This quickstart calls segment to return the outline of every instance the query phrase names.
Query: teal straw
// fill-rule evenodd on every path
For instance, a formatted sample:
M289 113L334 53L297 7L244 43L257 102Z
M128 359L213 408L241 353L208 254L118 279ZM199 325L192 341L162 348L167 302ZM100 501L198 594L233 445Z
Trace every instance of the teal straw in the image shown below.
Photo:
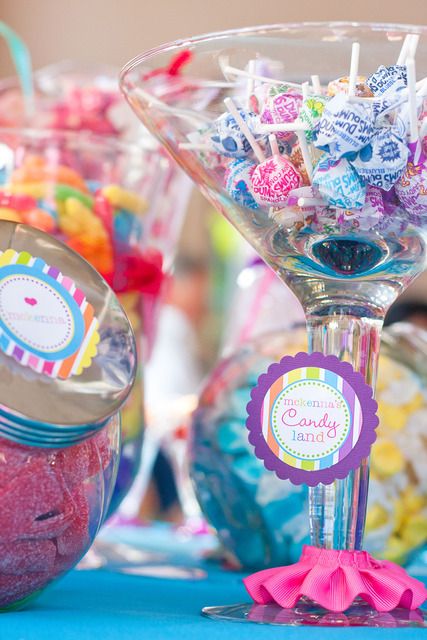
M24 99L25 113L28 122L34 115L35 102L31 58L28 48L18 35L7 25L0 20L0 34L5 38L16 69Z

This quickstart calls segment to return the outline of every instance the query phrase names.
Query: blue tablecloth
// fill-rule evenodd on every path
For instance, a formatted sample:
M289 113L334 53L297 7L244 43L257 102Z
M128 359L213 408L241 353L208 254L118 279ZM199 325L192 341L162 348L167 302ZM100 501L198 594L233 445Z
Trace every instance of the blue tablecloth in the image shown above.
M221 569L218 564L200 559L200 551L205 545L201 536L198 545L184 538L173 536L167 528L156 528L141 532L127 529L109 531L107 539L137 545L143 550L159 552L163 557L154 557L150 565L189 568L196 568L207 574L201 579L164 579L129 575L101 569L97 570L73 571L47 590L25 610L6 614L0 618L0 640L37 640L45 638L63 640L136 640L142 638L180 640L208 640L227 639L238 633L239 640L274 638L305 640L308 633L311 640L334 638L359 639L366 634L370 637L397 638L425 638L426 629L383 629L296 627L283 627L249 624L240 624L209 620L199 615L202 606L229 604L249 601L241 581L242 575ZM169 541L173 537L173 549Z

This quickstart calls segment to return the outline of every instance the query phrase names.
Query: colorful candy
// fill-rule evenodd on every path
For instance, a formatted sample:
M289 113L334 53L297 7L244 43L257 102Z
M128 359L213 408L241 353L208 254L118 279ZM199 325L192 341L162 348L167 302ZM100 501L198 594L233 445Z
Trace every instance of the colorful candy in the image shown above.
M293 122L298 116L302 103L302 95L291 90L285 86L283 87L275 87L270 90L269 96L263 106L260 116L260 121L265 124L274 123L280 123ZM278 137L287 135L279 132Z
M8 176L9 180L0 187L0 218L28 224L49 233L57 235L90 262L105 277L109 279L121 260L125 260L128 270L129 264L124 255L132 249L133 260L135 260L135 248L141 240L143 232L140 217L147 209L147 202L137 194L115 184L102 185L85 180L76 170L61 164L50 165L45 157L27 154L21 165ZM139 279L142 287L146 287L146 274L141 273ZM136 274L131 274L132 287L137 286L138 278Z
M99 523L102 516L101 505L97 505L91 492L100 476L112 461L113 450L109 442L109 432L107 428L83 443L63 450L37 450L0 439L0 609L17 603L45 586L58 575L75 564L83 555L91 541L90 518Z
M268 205L276 205L285 204L288 193L293 189L300 187L303 181L301 176L291 163L282 156L275 155L256 167L251 175L252 192L255 199L259 204Z
M296 232L304 228L330 233L342 227L355 232L374 228L383 232L396 233L411 223L421 225L427 212L427 79L416 83L413 59L419 37L413 33L406 38L396 64L388 66L382 65L368 76L358 74L360 46L356 41L352 45L350 73L322 87L319 76L311 75L311 81L298 84L277 77L285 67L270 61L262 67L264 75L260 74L261 60L251 60L243 70L225 64L222 71L230 85L230 95L224 101L228 111L200 130L188 134L188 142L182 143L182 148L198 153L198 160L215 180L220 176L224 187L233 200L246 209L262 209L276 224L289 226L292 219ZM307 204L303 197L293 204L287 203L288 193L302 186L315 186L319 197ZM266 143L269 133L277 138L274 149ZM411 150L411 144L417 144L418 158ZM393 202L386 194L393 191Z
M373 137L371 142L359 152L355 158L350 160L354 168L362 179L373 186L376 186L386 191L390 190L396 183L404 172L407 162L408 154L408 150L407 146L395 131L391 127L380 129L378 133Z
M411 215L415 220L427 216L427 157L419 144L409 144L410 152L410 158L405 170L396 185L396 193L402 205Z
M254 198L251 192L252 184L252 175L256 167L255 162L242 158L234 161L228 166L225 181L226 190L235 201L242 206L252 209L256 209L260 206Z
M316 130L315 145L327 151L333 159L338 159L347 153L359 151L368 144L374 135L374 124L371 109L363 104L349 104L347 97L343 94L339 94L328 101Z
M325 155L318 163L315 169L313 180L313 185L315 185L321 194L330 205L343 209L353 209L361 208L365 205L366 189L365 185L347 159L332 160L329 155Z
M246 157L251 150L251 146L247 138L231 113L225 113L215 122L215 133L211 135L211 139L214 149L219 153L227 157L239 158ZM247 113L243 110L239 110L240 115L249 128L254 128L256 123L256 118L255 114Z

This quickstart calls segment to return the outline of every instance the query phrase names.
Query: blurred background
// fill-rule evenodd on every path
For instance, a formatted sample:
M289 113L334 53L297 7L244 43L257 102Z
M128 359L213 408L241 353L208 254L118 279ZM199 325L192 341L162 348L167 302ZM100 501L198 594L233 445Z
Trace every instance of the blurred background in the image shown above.
M360 0L356 2L337 0L323 0L317 3L307 0L283 3L278 0L265 0L261 2L251 2L247 0L218 0L211 2L196 0L158 0L154 3L134 0L1 0L0 5L0 16L25 39L33 54L34 64L38 67L65 58L72 58L78 61L122 65L129 59L148 49L166 41L211 31L278 22L338 20L391 22L425 24L427 20L427 3L422 0L393 1L385 0ZM0 72L6 73L10 62L2 54L0 62Z

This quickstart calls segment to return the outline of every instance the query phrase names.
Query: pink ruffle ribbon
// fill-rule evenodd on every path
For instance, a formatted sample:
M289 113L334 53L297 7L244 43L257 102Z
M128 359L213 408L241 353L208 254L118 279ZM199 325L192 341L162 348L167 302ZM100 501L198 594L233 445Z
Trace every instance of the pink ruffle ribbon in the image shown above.
M365 551L353 551L320 549L305 544L300 560L296 563L289 566L263 570L247 577L244 581L245 587L255 602L259 604L275 603L286 609L293 608L301 597L305 596L331 612L342 612L349 608L358 595L379 612L385 612L401 607L413 610L419 607L427 598L427 590L423 583L409 576L405 570L392 562L376 560Z

